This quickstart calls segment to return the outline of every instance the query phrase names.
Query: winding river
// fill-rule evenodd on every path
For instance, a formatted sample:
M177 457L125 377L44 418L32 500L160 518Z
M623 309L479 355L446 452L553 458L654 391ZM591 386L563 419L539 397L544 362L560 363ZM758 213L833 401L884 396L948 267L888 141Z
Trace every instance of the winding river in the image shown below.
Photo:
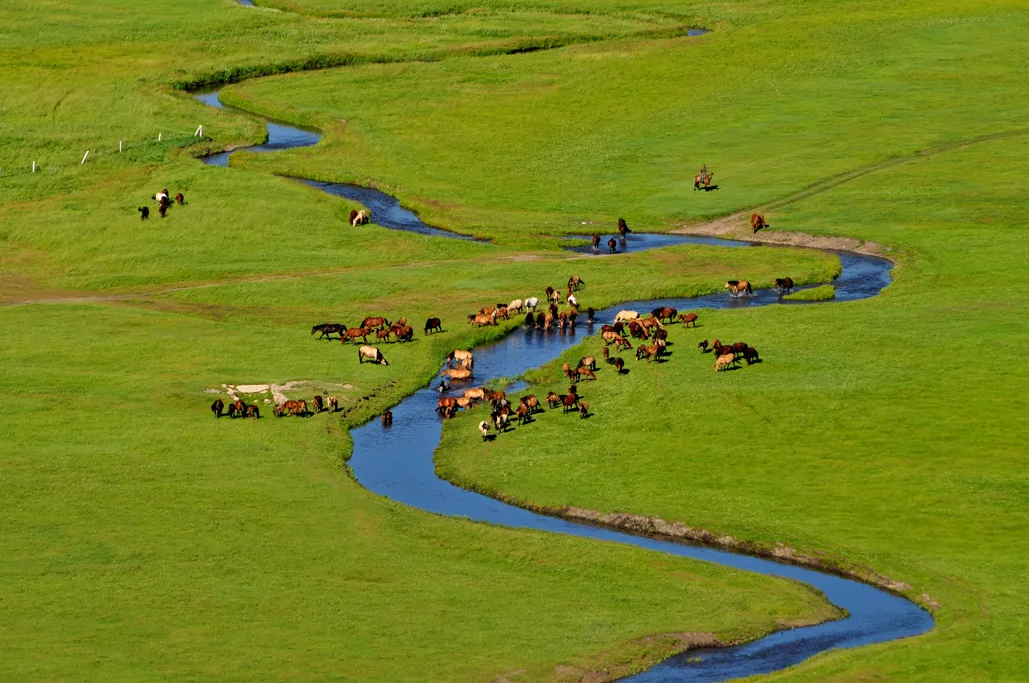
M624 544L802 582L822 592L831 603L846 610L848 617L823 624L777 632L758 640L733 647L694 650L672 657L639 674L623 680L637 682L707 683L779 671L831 649L849 648L914 636L930 630L935 624L930 614L909 600L860 581L768 559L669 540L639 536L535 513L458 487L435 476L433 456L442 434L442 424L435 411L438 393L425 387L393 407L394 425L386 430L376 420L353 430L354 447L350 465L357 480L370 491L425 511L511 527L541 530ZM580 330L581 335L519 330L493 344L476 347L476 380L480 383L499 377L512 377L549 362L591 332ZM394 198L373 189L344 184L295 179L337 196L357 201L371 209L374 222L382 227L450 238L468 238L426 225ZM885 259L838 251L843 270L836 282L836 302L875 297L890 281L891 263ZM668 304L680 309L717 308L784 304L773 290L756 290L754 296L734 299L722 294L683 299L633 301L596 313L597 325L611 321L616 311L623 308L645 310ZM636 251L688 243L745 249L746 243L690 236L633 234L619 243L618 251ZM312 145L321 138L318 133L267 120L268 141L247 151L266 152ZM228 166L229 151L204 158L206 164ZM215 92L196 96L213 107L224 108ZM577 246L570 249L590 252L591 248Z

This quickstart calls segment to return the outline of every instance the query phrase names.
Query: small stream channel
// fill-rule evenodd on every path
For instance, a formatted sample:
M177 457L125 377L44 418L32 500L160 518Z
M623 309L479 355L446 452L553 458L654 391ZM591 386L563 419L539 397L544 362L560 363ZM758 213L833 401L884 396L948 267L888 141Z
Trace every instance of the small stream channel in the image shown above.
M935 623L930 614L909 600L860 581L745 554L626 533L531 512L458 487L435 476L433 456L442 434L442 423L435 411L438 394L431 388L423 388L392 409L395 422L388 430L375 420L353 430L354 450L349 464L358 482L377 494L429 512L518 528L532 529L624 544L802 582L822 592L829 601L848 612L846 619L784 631L739 646L698 650L674 656L626 680L638 683L710 683L782 670L831 649L849 648L914 636L930 630ZM498 342L476 348L476 385L494 378L513 377L549 362L593 332L584 326L578 332L566 333L517 330ZM371 209L374 222L382 227L448 238L469 238L426 225L396 199L376 190L346 184L297 179L325 192L359 202ZM890 283L891 263L885 259L838 251L843 271L836 281L836 303L874 297ZM753 296L735 299L723 294L681 299L631 301L596 313L597 326L611 320L620 309L647 310L666 304L682 310L755 306L784 303L774 290L756 290ZM618 251L639 251L687 243L745 249L746 243L711 238L633 233L619 243ZM265 152L314 145L321 134L266 119L269 140L246 151ZM226 167L231 151L204 157L204 163ZM196 96L210 106L224 108L215 92ZM794 302L798 305L831 305L835 302ZM590 252L592 247L573 246L570 250Z

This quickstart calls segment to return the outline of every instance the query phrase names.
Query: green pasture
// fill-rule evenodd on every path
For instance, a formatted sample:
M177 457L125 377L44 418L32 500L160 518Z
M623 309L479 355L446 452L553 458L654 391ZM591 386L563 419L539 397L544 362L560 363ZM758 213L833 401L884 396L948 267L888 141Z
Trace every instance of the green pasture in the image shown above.
M1020 609L1027 589L1023 538L1029 529L1025 402L1021 397L1029 372L1021 361L1023 340L1029 337L1029 299L1022 288L997 286L1019 276L1029 252L1020 222L1029 205L1023 194L1029 138L1015 138L966 148L875 174L789 206L776 221L811 233L854 236L895 246L903 255L893 285L878 298L859 302L700 312L699 329L671 328L669 362L649 365L627 358L628 375L619 377L605 365L595 381L578 385L594 416L587 420L553 411L485 446L476 437L472 414L449 423L437 456L440 473L460 484L535 505L580 507L655 516L733 536L817 552L857 569L868 568L908 585L909 596L935 609L938 625L932 633L909 641L825 656L771 680L892 680L915 681L1019 680L1028 658ZM699 354L698 340L746 341L759 350L763 363L715 374L712 354ZM559 363L598 353L601 343L591 338L535 376L534 394L568 390ZM965 176L969 167L983 169L974 181Z
M1021 680L1028 660L1022 614L1027 506L1024 341L1029 335L1024 294L1027 137L1023 137L1028 11L1012 1L629 3L619 0L328 2L324 0L268 0L249 10L231 0L67 3L7 1L0 17L0 304L0 360L6 437L0 451L0 649L0 680L574 680L602 670L609 679L677 649L662 633L711 632L728 641L834 616L824 601L799 585L626 548L439 518L372 496L346 476L347 428L377 414L426 382L447 350L490 340L518 323L476 331L463 318L484 304L536 295L578 273L586 282L581 305L599 308L626 299L711 293L729 278L745 277L761 287L786 274L801 284L827 282L839 269L830 254L797 250L684 247L605 259L563 253L552 234L610 232L619 216L637 230L664 231L764 204L773 228L879 242L898 261L895 284L873 301L702 313L698 330L673 328L669 363L628 362L629 374L581 385L594 415L589 421L552 412L484 447L468 414L446 428L437 467L463 485L537 504L635 512L825 555L908 583L911 597L935 608L939 627L921 638L822 656L774 680ZM216 422L207 408L220 385L293 381L338 388L344 415ZM274 174L360 182L395 194L432 224L493 239L491 244L424 237L346 222L352 204ZM325 131L317 147L270 155L238 155L230 169L206 167L192 157L264 138L255 118L197 103L185 89L223 85L226 102ZM381 346L391 366L358 365L354 348L310 337L314 322L355 323L370 314L409 318L416 342ZM756 345L765 362L717 375L695 344L714 337ZM188 205L141 223L135 209L162 187L184 192ZM717 192L693 192L692 175L705 161L716 172ZM534 374L535 392L564 386L551 365ZM444 334L420 334L428 316L444 318ZM600 351L592 339L566 358ZM686 38L694 25L714 32Z

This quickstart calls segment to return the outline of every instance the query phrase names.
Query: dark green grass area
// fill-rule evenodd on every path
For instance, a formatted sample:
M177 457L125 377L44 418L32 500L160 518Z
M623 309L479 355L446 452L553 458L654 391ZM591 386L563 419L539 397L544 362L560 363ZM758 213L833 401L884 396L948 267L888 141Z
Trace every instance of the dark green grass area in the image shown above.
M779 680L1015 680L1029 656L1021 637L1020 596L1027 588L1021 539L1029 528L1025 468L1027 427L1022 389L1029 377L1021 358L1029 301L1021 288L1000 285L1017 277L1029 255L1020 225L1027 206L1021 190L1029 141L987 143L873 175L791 206L776 220L807 232L851 235L897 246L904 252L895 283L877 300L701 313L699 330L672 328L672 357L660 365L629 361L630 374L619 378L607 367L580 387L594 414L588 421L552 412L485 447L474 436L473 416L457 418L446 429L438 456L440 472L463 484L539 505L581 507L656 516L748 540L781 543L873 569L910 586L909 595L927 605L939 604L937 630L913 641L826 656ZM703 338L747 342L759 350L763 363L715 374L712 355L701 355L695 345ZM557 363L539 374L535 394L568 389ZM564 356L574 364L585 353L599 354L599 342L592 340ZM968 180L967 168L983 169L979 178Z

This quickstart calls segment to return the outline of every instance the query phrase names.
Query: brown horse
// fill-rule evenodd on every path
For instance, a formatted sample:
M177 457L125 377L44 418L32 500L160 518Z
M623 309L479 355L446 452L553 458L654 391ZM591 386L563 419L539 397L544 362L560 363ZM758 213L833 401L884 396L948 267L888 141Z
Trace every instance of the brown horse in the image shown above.
M547 402L550 409L556 408L561 402L561 398L554 392L552 391L547 394Z
M586 283L577 275L572 275L568 281L568 289L570 292L577 291Z
M784 294L790 292L794 287L794 281L789 276L784 278L779 278L775 279L774 283L780 294Z
M751 295L754 293L751 285L748 280L728 280L723 288L729 289L733 297L737 297L744 293Z
M624 362L622 358L617 357L613 360L613 364L616 370L619 375L623 374Z
M645 358L649 364L652 359L660 360L661 348L658 344L647 346L642 345L637 349L636 358L637 361Z
M761 362L759 356L758 352L754 347L749 347L743 351L743 356L748 366L757 363Z
M373 331L364 327L358 328L348 328L340 339L341 343L345 344L347 341L356 342L356 338L360 338L367 344L367 338Z
M520 404L526 406L531 414L540 411L541 409L538 398L534 394L530 394L520 399Z
M709 344L708 345L708 340L704 340L698 343L698 347L701 351L701 353L707 353Z
M383 427L388 427L392 426L393 422L393 416L392 412L387 410L387 411L383 413L380 419Z
M477 314L473 316L469 316L470 322L479 327L490 326L496 326L497 324L495 316L487 314Z
M574 380L575 376L574 372L571 368L570 363L564 362L562 367L562 371L564 375L569 379Z
M592 240L592 245L594 250L599 250L600 245L601 241L601 236L598 234L594 234Z
M323 412L324 408L324 403L322 398L320 395L316 395L312 401L312 405L315 413Z
M327 323L313 326L310 334L312 335L318 332L320 333L319 340L326 338L332 339L331 334L338 334L340 339L347 331L347 325Z
M589 355L580 359L577 368L587 367L595 371L597 366L596 359L593 355Z
M159 201L158 205L158 209L159 215L163 218L165 217L168 209L171 205L171 201L166 195L162 195L162 197Z
M302 399L295 401L295 410L294 414L301 417L304 417L308 415L308 407L306 401Z
M655 308L651 313L652 317L663 322L670 322L677 314L677 309L670 306L665 306L663 307Z
M184 205L184 197L183 193L179 192L175 195L174 199L177 204L181 206Z
M457 398L445 397L447 398L441 398L438 400L436 412L443 414L446 410L451 408L455 408L457 404Z
M334 413L338 411L338 399L334 396L329 396L328 399L328 407L330 411Z
M387 341L388 343L390 337L394 332L393 328L386 328L376 332L376 341Z
M453 380L469 380L473 378L473 374L472 370L465 368L446 368L441 371L441 377L447 377Z
M144 206L137 209L140 214L141 220L147 220L150 215L150 211L148 207Z
M769 227L769 225L762 214L754 213L751 217L751 224L752 232L755 233L763 228Z
M705 190L710 188L713 175L712 171L705 174L699 174L695 175L694 190L695 191L703 186Z
M596 380L596 376L593 370L589 367L579 367L574 371L575 377L579 379L583 379Z
M688 327L692 324L693 327L696 327L696 320L698 319L698 315L693 312L681 314L677 317L684 326L684 327Z
M413 327L405 325L400 327L392 327L389 331L395 334L397 341L404 342L413 341Z
M579 409L580 419L585 419L589 417L589 405L587 401L582 401L579 405Z
M629 326L630 336L637 339L646 339L649 337L649 333L640 320L630 320L628 324Z
M579 399L577 394L567 394L560 397L563 408L563 413L566 413L573 409L579 407Z
M619 218L617 225L619 235L623 237L632 232L623 218Z
M454 362L458 363L463 367L467 369L472 369L474 365L474 354L469 351L458 349L456 349L446 356L445 363L449 368Z
M222 416L224 409L224 403L220 398L215 400L212 404L210 408L213 414L218 418Z
M389 327L390 323L386 318L379 316L367 317L361 322L361 327L371 330L379 329L385 327Z
M737 366L737 360L735 355L731 353L726 353L717 357L715 364L715 371L717 372L726 368Z
M616 254L616 249L617 243L614 238L610 238L607 243L609 250L609 254Z

